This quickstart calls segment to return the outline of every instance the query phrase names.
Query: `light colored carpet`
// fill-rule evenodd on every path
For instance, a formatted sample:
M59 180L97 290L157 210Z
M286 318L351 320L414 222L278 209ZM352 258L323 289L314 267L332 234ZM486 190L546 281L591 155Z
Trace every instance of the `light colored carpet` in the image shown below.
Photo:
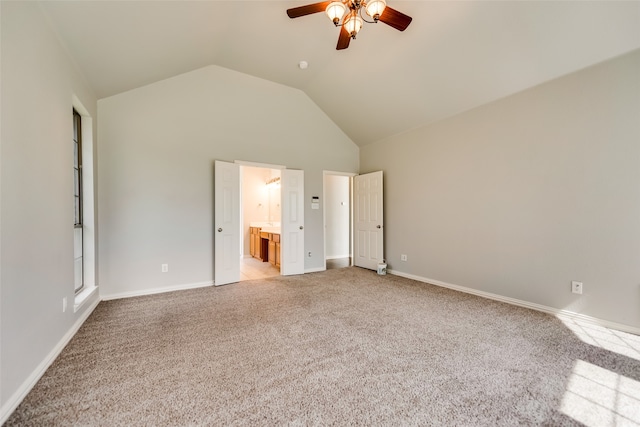
M628 381L632 389L640 379L640 363L638 359L583 342L576 333L552 316L401 278L352 267L301 276L279 277L224 286L102 302L12 416L6 425L455 425L459 426L580 425L575 401L568 400L578 363L596 366ZM633 423L633 398L630 409L610 409L608 416ZM615 334L633 345L640 344L635 335ZM589 418L581 423L599 422L600 418ZM631 392L620 390L623 397Z

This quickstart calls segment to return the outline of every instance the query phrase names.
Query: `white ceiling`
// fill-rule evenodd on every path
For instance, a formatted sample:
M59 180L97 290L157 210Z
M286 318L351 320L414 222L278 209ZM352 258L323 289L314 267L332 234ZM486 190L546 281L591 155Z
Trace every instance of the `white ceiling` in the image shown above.
M354 142L361 146L450 116L636 49L640 48L640 1L387 1L391 7L413 17L413 23L402 33L382 23L366 24L347 50L335 51L338 33L323 12L291 20L286 16L286 9L314 2L302 0L296 1L62 1L48 0L40 3L55 29L99 99L212 64L217 65L303 90ZM303 71L296 66L300 60L307 60L309 68Z

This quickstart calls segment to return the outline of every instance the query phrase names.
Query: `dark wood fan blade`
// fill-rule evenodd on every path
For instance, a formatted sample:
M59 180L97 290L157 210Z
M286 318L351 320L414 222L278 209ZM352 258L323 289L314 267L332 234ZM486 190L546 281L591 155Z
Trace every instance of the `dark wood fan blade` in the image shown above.
M350 43L351 37L349 33L344 26L341 26L341 28L336 50L342 50L348 48Z
M325 11L327 6L330 4L330 1L326 1L324 2L316 3L298 7L289 9L287 11L287 15L291 18L295 18L312 14Z
M396 10L386 6L384 10L379 19L379 21L383 22L388 25L400 31L404 31L412 21L412 18Z

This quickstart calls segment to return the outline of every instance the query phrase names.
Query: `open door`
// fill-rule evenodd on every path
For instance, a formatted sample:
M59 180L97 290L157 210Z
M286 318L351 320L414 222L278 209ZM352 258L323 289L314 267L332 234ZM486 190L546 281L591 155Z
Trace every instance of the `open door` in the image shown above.
M289 275L304 274L304 171L284 169L281 173L281 196L282 200L281 219L281 246L282 250L281 259L281 275Z
M374 270L378 270L376 265L384 260L383 219L383 171L356 176L354 180L354 261L356 266Z
M215 244L214 253L215 261L214 282L215 286L238 282L240 278L240 172L238 164L216 161L214 176L214 201L215 205L214 212L214 238Z

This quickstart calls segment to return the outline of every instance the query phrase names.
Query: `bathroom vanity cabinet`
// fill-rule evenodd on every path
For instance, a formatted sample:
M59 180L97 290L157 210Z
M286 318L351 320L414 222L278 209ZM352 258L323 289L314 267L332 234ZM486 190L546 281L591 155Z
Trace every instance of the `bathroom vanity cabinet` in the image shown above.
M280 269L280 258L281 254L280 245L280 233L276 233L263 231L261 227L250 227L250 255L263 261L264 262L269 262L276 267Z
M273 265L278 268L280 268L280 234L269 233L268 246L268 261Z
M261 240L260 233L261 227L250 227L250 254L252 257L264 260L261 249Z
M260 235L262 242L261 248L264 250L263 257L266 253L266 259L262 257L263 261L269 261L273 265L278 268L280 268L280 234L276 233L270 233L262 231L261 230Z

